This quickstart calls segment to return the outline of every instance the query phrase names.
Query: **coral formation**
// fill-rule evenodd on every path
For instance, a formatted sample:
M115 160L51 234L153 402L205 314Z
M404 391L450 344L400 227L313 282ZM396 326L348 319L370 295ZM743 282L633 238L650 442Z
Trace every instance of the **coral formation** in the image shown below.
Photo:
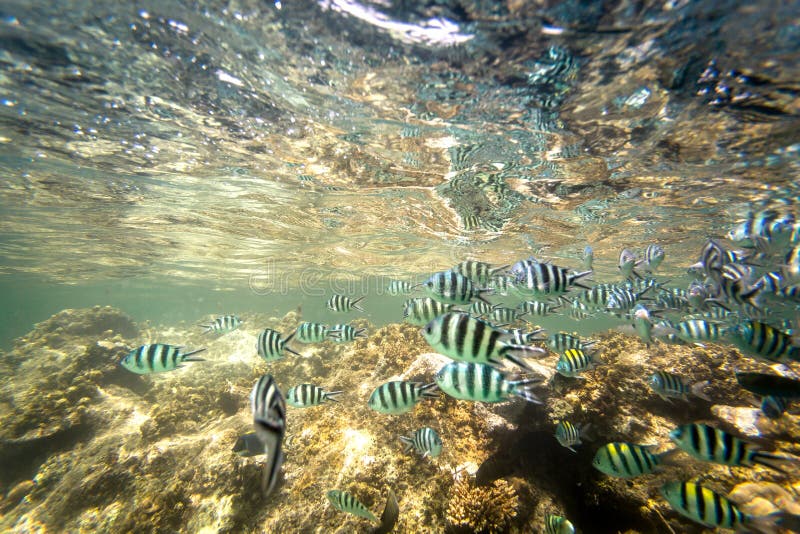
M455 400L445 395L419 403L409 414L381 415L368 408L366 401L373 388L389 380L432 381L434 372L449 360L430 351L416 327L397 323L376 329L360 319L357 324L368 329L369 337L349 342L295 346L301 354L266 363L255 352L256 336L266 326L288 334L302 319L299 309L279 318L251 314L237 331L218 336L203 335L194 325L139 328L123 313L109 308L62 311L19 340L3 362L6 379L0 384L0 453L4 460L0 475L0 530L23 532L38 529L117 532L142 530L197 532L365 532L371 527L365 520L333 510L324 495L332 488L352 492L378 517L391 487L402 509L395 532L527 532L540 530L546 513L557 510L580 528L596 531L701 531L673 512L658 495L658 486L669 480L708 476L717 491L733 490L760 506L773 497L792 510L796 469L785 475L760 469L727 468L682 457L679 464L629 482L604 476L590 466L594 451L609 440L657 444L657 452L671 446L666 434L675 426L703 419L734 428L753 428L785 452L797 452L798 429L794 415L775 421L754 417L752 399L737 386L730 370L755 368L759 365L730 348L709 344L706 348L653 345L647 348L635 338L614 333L597 336L603 363L580 380L557 376L537 392L545 404L537 406L518 399L492 405ZM259 490L264 457L241 458L231 451L238 436L253 430L248 396L254 382L264 372L272 373L283 391L302 382L343 391L339 401L308 408L288 408L282 480L267 500ZM206 349L204 360L162 375L135 375L119 367L120 357L139 344L155 340ZM694 398L664 402L649 389L645 378L659 368L697 380L707 380L714 404ZM399 438L427 425L435 429L444 443L441 455L433 459L405 453ZM553 435L555 422L564 418L576 424L592 423L592 435L573 453L558 444ZM556 354L531 362L547 378L553 375Z
M503 479L499 479L487 486L478 486L468 477L459 477L451 488L447 511L447 523L456 532L465 532L491 534L501 533L507 530L512 519L516 516L519 500L513 486Z

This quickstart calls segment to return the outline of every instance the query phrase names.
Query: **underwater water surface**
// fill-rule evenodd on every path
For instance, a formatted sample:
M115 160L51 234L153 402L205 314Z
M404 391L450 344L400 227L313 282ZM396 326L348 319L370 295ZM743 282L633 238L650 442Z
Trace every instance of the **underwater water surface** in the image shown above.
M800 315L800 8L793 2L377 0L62 2L11 2L0 4L0 530L12 532L568 532L695 532L744 528L765 532L796 531L800 518L797 397ZM276 389L253 387L272 375Z

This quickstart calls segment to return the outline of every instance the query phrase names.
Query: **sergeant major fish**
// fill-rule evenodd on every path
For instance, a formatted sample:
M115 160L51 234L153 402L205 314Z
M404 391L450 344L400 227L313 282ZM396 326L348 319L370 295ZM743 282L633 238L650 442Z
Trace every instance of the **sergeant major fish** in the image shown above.
M352 514L370 520L376 523L377 519L372 512L352 495L348 492L337 490L332 490L326 493L329 501L337 510Z
M427 281L423 283L423 287L430 297L443 303L448 304L469 304L472 299L485 300L482 294L490 290L477 288L471 280L465 276L453 271L446 271L433 274Z
M290 334L286 339L282 339L281 334L273 329L267 328L259 334L257 341L257 351L260 356L267 361L272 361L282 358L284 349L285 350L300 357L300 354L288 347L287 343L294 337L294 333Z
M320 343L326 340L329 330L328 325L310 322L302 322L297 328L295 332L295 338L298 342L307 344L312 343Z
M669 437L679 448L699 460L737 467L759 465L785 473L780 463L798 461L800 459L786 456L763 452L757 444L745 441L724 431L704 424L695 423L680 426L670 432Z
M348 312L353 309L363 312L365 311L359 304L364 298L363 296L356 299L352 299L348 296L339 294L335 294L327 301L326 305L329 310L336 312Z
M411 324L419 326L424 326L437 317L446 313L452 308L452 305L442 303L429 297L422 298L414 298L406 300L404 304L404 320Z
M540 383L541 379L527 379L515 381L508 380L504 374L490 365L479 363L452 362L441 368L435 375L436 382L441 390L456 399L490 403L507 401L511 396L519 396L529 402L540 404L542 402L529 390L535 385Z
M484 286L488 284L490 279L497 273L508 267L507 265L492 268L490 264L483 262L471 260L466 260L453 267L451 270L468 278L477 284Z
M328 332L328 337L335 342L340 343L353 341L359 337L367 337L365 333L367 328L356 328L348 324L336 324L331 327Z
M214 319L208 324L204 324L198 325L205 329L204 334L212 332L219 333L225 333L230 332L238 328L243 322L237 315L224 315Z
M394 280L390 280L387 286L387 290L390 295L394 295L407 294L412 291L412 285L408 281Z
M426 398L437 398L438 394L435 383L423 384L419 382L399 381L391 381L380 385L371 394L368 401L368 406L379 413L390 414L398 414L410 411L417 403Z
M282 445L286 427L285 406L284 398L271 375L262 375L251 390L250 400L256 435L262 444L267 457L262 483L262 489L267 496L273 489L278 478L283 460Z
M427 427L423 427L409 436L401 436L400 440L405 445L404 452L409 452L412 448L423 454L423 458L427 456L436 457L442 452L442 442L438 434L433 428Z
M582 444L581 439L581 435L582 431L586 431L589 425L577 426L574 425L568 421L561 421L556 425L555 436L559 444L573 452L577 452L573 447Z
M464 313L454 313L450 312L443 315L428 323L421 333L434 350L455 360L469 362L500 364L504 358L525 369L530 367L519 357L523 355L538 355L546 353L543 349L526 346L510 344L502 340L504 334L484 321L472 317Z
M194 355L207 349L204 348L184 353L180 350L184 347L164 344L148 344L139 347L130 352L120 360L120 364L129 371L138 374L146 374L166 372L182 367L182 362L196 362L205 360Z
M323 388L310 384L305 383L291 388L287 391L286 397L286 401L292 406L300 408L305 407L316 406L328 401L338 402L337 398L343 391L336 391L326 392Z
M601 362L596 355L591 355L586 353L580 349L567 349L559 358L556 365L556 371L563 376L568 377L574 377L583 378L579 375L585 371L592 369Z
M648 383L653 390L664 400L669 401L668 397L679 398L686 400L690 393L711 403L711 399L703 392L704 388L708 385L708 381L703 381L691 384L681 376L660 370L651 375Z
M673 451L668 451L658 455L649 452L652 446L616 442L605 444L596 452L592 464L595 468L607 475L624 478L631 478L654 472L667 456L671 455Z

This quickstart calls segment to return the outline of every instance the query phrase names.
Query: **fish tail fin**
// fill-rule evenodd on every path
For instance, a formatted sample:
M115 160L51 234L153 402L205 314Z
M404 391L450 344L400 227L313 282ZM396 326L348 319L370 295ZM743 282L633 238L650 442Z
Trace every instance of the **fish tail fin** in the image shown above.
M336 402L338 402L338 398L336 398L344 392L340 390L336 391L326 392L325 396L326 400Z
M529 402L536 404L542 404L542 401L531 391L533 387L541 383L541 379L528 379L511 382L512 390L513 394L522 398Z
M363 328L356 330L355 337L361 337L365 338L368 337L366 333L367 328Z
M760 451L756 451L752 455L750 459L754 464L760 465L777 471L785 474L788 472L783 468L785 463L800 462L800 458L795 457L764 452Z
M399 506L396 496L392 490L388 488L387 496L387 500L382 514L380 520L380 525L372 530L370 534L387 534L393 530L399 517Z
M439 398L439 390L438 386L436 382L431 382L433 383L426 384L420 387L420 392L424 398Z
M352 308L362 312L366 311L358 304L366 297L362 296L352 301L351 306Z
M206 350L206 348L201 348L182 354L182 361L205 361L204 359L192 355L202 352Z
M213 331L213 325L207 324L199 324L196 326L204 328L202 334L208 334L208 333Z
M707 387L709 383L708 379L704 381L701 381L694 384L690 387L690 391L697 397L702 399L708 402L713 402L711 398L704 392L706 385Z
M404 453L408 453L413 447L413 441L411 437L405 436L400 436L399 440L403 443L404 447Z

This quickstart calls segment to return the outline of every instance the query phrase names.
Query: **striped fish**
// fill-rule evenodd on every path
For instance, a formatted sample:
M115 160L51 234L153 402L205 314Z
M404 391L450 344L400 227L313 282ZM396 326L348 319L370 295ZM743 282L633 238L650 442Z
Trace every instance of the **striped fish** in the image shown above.
M488 287L496 293L505 296L509 294L509 289L514 287L515 278L507 275L496 275L489 280Z
M610 476L625 478L631 478L646 474L652 473L672 451L668 451L659 455L655 455L649 450L653 446L648 446L617 442L611 442L600 448L595 454L592 465L601 472Z
M354 341L357 337L367 337L365 333L367 328L356 328L348 324L336 324L331 327L328 332L328 337L338 343Z
M677 336L684 341L691 343L701 341L716 341L724 334L726 329L715 323L700 319L691 319L676 323L675 328L677 331Z
M365 298L363 296L356 299L352 299L348 296L339 294L335 294L327 301L326 305L329 310L336 312L348 312L353 309L364 312L364 309L360 307L359 303Z
M419 382L399 381L390 381L379 386L373 391L368 400L368 406L379 413L390 414L400 414L410 411L417 403L426 398L438 398L438 392L435 383L423 384Z
M268 458L265 467L262 482L262 490L267 496L273 489L279 476L281 466L283 461L282 444L285 433L286 421L286 411L284 398L271 375L262 375L251 390L250 401L256 435L261 442Z
M651 244L646 247L644 262L646 272L655 272L662 262L665 256L664 249L659 245L655 244Z
M376 522L377 520L373 513L352 495L348 492L337 490L332 490L327 493L327 498L334 508L340 511L348 513Z
M478 289L469 278L453 271L444 271L432 275L427 281L423 283L423 287L430 297L446 304L469 304L473 298L481 300L486 300L480 295L489 290L485 289Z
M641 278L641 275L635 271L635 268L642 264L644 260L638 260L635 253L628 249L623 249L620 253L618 261L618 268L626 280L632 279L635 275L636 278Z
M672 508L684 516L707 527L730 529L737 531L749 531L746 526L757 522L752 517L745 514L734 504L726 498L707 488L695 483L675 481L666 484L660 488L661 495L665 498ZM757 520L773 521L768 515Z
M530 368L519 356L526 355L531 356L545 354L544 350L539 348L512 344L503 341L503 333L481 319L474 318L464 313L455 313L451 312L438 317L426 325L422 332L424 338L434 350L457 361L494 364L499 365L506 359L525 369Z
M561 421L556 425L555 435L556 439L562 446L567 448L573 452L578 452L572 447L574 446L582 444L580 437L581 435L581 427L577 427L568 421Z
M711 403L711 399L702 390L708 385L708 381L703 381L691 384L682 377L678 375L660 370L651 375L648 383L653 390L664 400L669 401L668 397L679 398L687 401L690 393Z
M501 325L509 324L517 321L524 314L518 313L516 309L503 307L494 307L491 311L489 318L494 324Z
M748 354L770 362L787 364L791 362L800 361L800 347L795 345L791 336L767 324L752 320L746 320L731 328L728 332L731 341L742 351Z
M471 303L469 308L469 312L472 316L477 317L483 316L488 314L492 312L493 306L482 300L476 300Z
M584 303L576 299L572 301L569 311L569 317L574 320L579 321L587 319L593 315L589 307Z
M435 375L436 382L441 390L452 397L463 400L492 403L506 401L512 396L518 396L529 402L540 404L542 402L529 390L535 385L541 382L541 379L530 379L515 381L508 381L504 374L490 365L475 363L452 362L441 368Z
M545 331L542 329L537 329L531 332L527 332L520 329L509 329L507 330L503 329L498 331L502 333L504 339L509 340L511 344L518 345L529 345L535 342L543 340L541 337Z
M482 286L486 286L491 278L497 273L508 267L507 265L499 267L492 268L490 264L483 262L470 260L466 260L454 266L451 270L468 278L474 283Z
M553 312L561 306L561 303L555 304L550 302L538 301L525 301L520 305L520 309L525 313L535 316L540 316L540 317L548 315Z
M434 319L448 312L452 307L452 305L442 303L429 297L424 297L420 298L407 299L404 304L404 320L409 323L418 326L424 326Z
M592 369L601 362L594 355L590 355L579 349L567 349L559 358L556 365L556 371L563 376L570 377L579 377L582 372Z
M409 294L412 290L412 286L409 281L394 280L390 280L387 287L387 292L391 295Z
M593 271L573 272L566 268L560 267L548 262L544 263L532 259L519 261L511 269L511 274L515 276L514 282L515 288L523 295L556 295L564 293L574 286L586 288L578 282Z
M427 456L436 457L442 452L442 442L438 434L433 428L426 427L419 429L409 436L401 436L400 440L405 445L404 452L409 452L412 448L423 454L423 458Z
M195 362L204 360L193 355L206 350L205 348L183 353L181 351L184 347L164 344L147 344L134 349L121 359L120 364L129 371L138 374L146 374L166 372L182 367L182 362Z
M724 431L704 424L695 423L681 426L671 431L668 436L678 447L698 460L736 467L758 465L773 469L781 472L785 472L781 466L782 462L800 461L800 459L763 452L757 444L745 441Z
M566 333L567 332L556 332L547 337L547 344L553 351L562 352L569 349L578 349L587 350L596 342L592 341L582 341L578 336Z
M305 383L290 388L286 395L286 401L292 406L300 408L305 407L316 406L328 401L338 402L337 398L343 391L336 391L326 392L323 388L310 384Z
M288 347L287 343L294 337L294 333L290 334L285 340L281 338L281 334L273 329L267 328L259 334L257 341L257 351L260 356L267 361L273 361L282 357L285 350L300 357L300 354Z
M572 523L564 517L547 513L545 516L545 526L544 530L545 534L575 534L575 529Z
M211 323L199 325L205 329L204 334L212 332L219 333L225 333L230 332L238 328L243 322L237 315L225 315L216 318L211 321Z
M310 322L302 322L297 328L294 336L297 341L304 344L315 343L320 343L326 340L329 330L328 325Z

